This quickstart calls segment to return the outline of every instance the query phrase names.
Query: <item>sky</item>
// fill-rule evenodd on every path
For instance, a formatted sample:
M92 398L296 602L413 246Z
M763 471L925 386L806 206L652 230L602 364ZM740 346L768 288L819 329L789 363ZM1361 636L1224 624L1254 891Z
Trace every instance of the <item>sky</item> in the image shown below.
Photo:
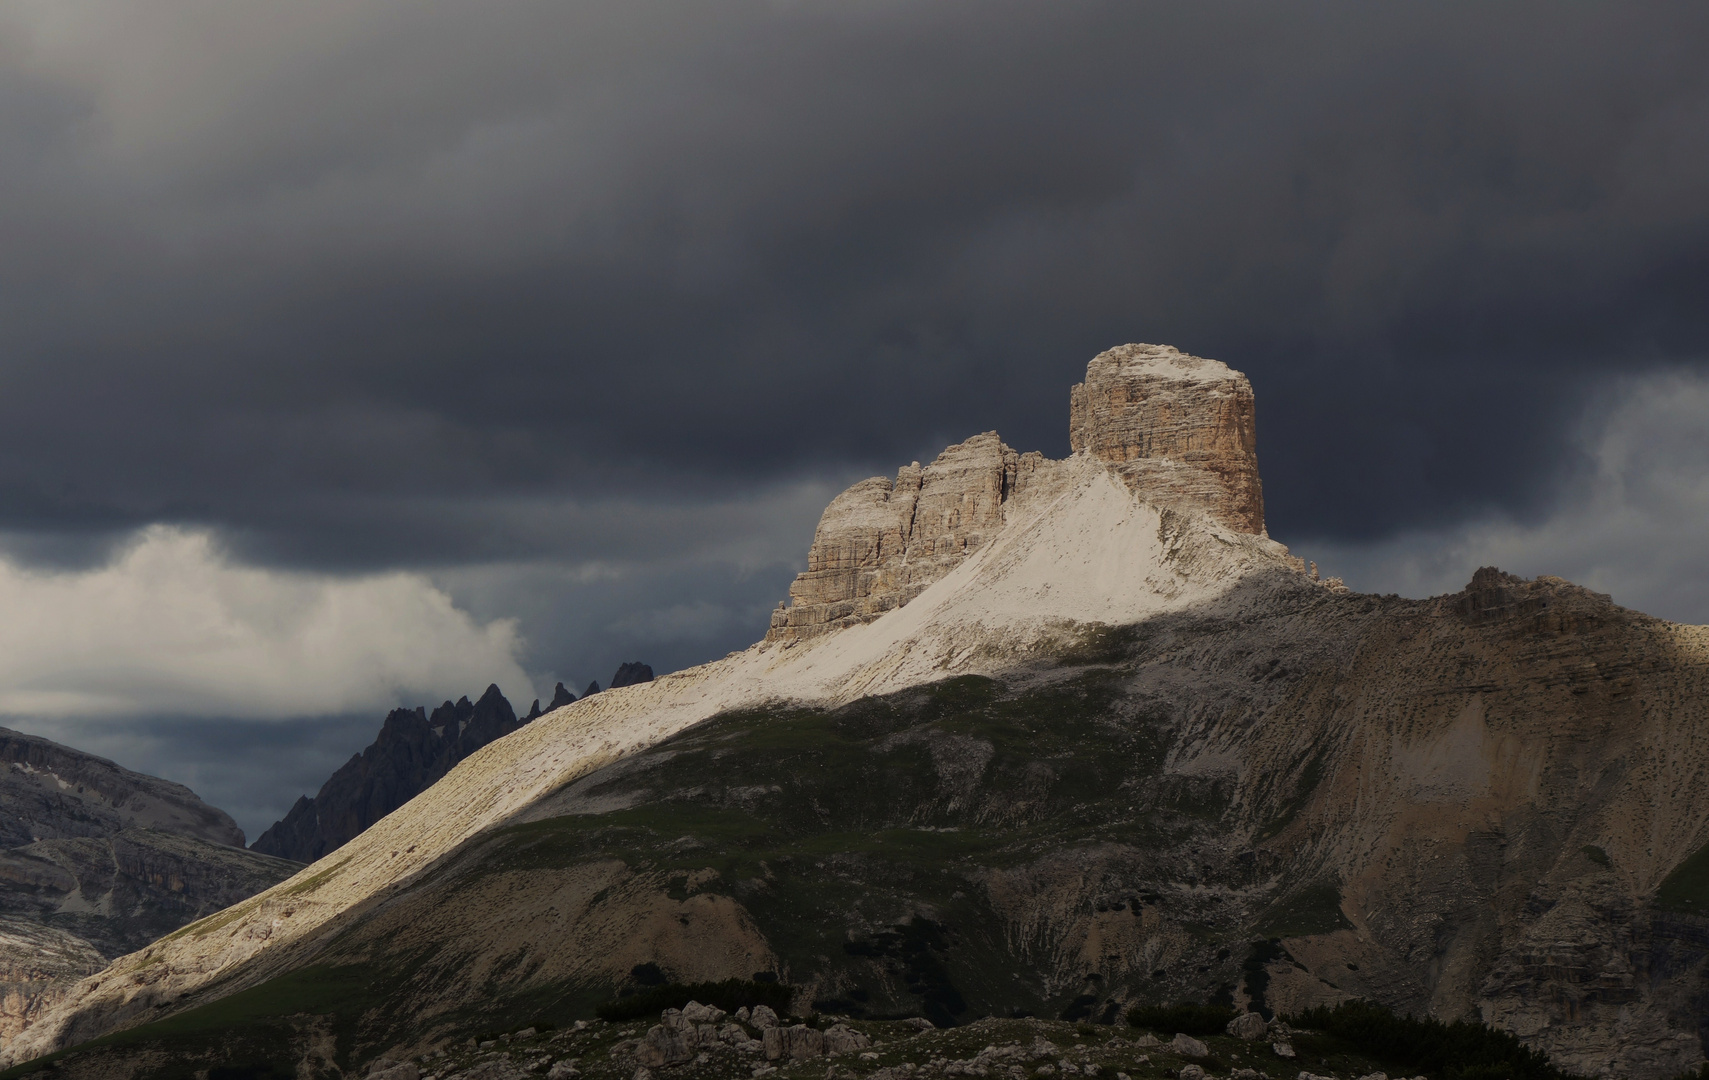
M453 0L13 0L0 16L0 721L190 784L255 835L371 738L386 711L502 687L520 711L561 679L577 690L631 659L672 671L753 642L804 558L820 509L842 487L994 428L1016 449L1066 454L1067 390L1097 351L1127 341L1168 343L1246 371L1255 387L1269 533L1358 589L1421 596L1459 589L1478 565L1568 577L1667 619L1709 623L1709 123L1709 9L1700 4L1123 3Z

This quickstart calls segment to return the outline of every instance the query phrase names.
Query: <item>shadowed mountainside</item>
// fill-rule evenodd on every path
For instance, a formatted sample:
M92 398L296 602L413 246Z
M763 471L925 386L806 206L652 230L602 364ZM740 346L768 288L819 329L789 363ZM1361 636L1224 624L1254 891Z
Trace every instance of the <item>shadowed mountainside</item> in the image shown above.
M41 738L0 728L0 1046L4 1046L35 1017L58 1001L77 979L187 923L252 895L298 871L300 865L244 851L242 833L230 817L179 784L127 770L112 762Z

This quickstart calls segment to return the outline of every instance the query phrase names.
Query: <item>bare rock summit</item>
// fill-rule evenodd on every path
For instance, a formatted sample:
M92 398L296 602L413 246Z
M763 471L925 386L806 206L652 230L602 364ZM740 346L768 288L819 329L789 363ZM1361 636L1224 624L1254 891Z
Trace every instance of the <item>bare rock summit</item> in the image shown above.
M1011 449L992 431L947 448L930 465L909 464L893 478L872 477L839 494L822 515L804 571L790 587L790 603L774 610L767 641L801 640L872 620L908 603L996 534L1018 503L1062 487L1065 463ZM1104 464L1144 501L1161 508L1205 513L1222 526L1255 535L1264 535L1262 493L1256 460L1254 392L1245 376L1216 361L1192 356L1169 346L1130 344L1107 350L1090 361L1085 381L1071 388L1070 437L1072 451Z
M1070 444L1074 453L1086 453L1109 464L1140 497L1155 504L1202 508L1227 526L1252 534L1264 534L1263 498L1256 457L1255 400L1248 378L1218 361L1192 356L1169 346L1132 344L1107 350L1090 361L1085 381L1070 390Z

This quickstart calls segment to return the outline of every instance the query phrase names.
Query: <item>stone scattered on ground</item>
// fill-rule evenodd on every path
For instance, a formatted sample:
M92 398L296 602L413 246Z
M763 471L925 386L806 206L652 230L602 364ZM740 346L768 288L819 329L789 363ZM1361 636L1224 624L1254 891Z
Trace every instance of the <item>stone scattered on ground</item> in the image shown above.
M1230 1034L1199 1038L1177 1032L1168 1042L1136 1029L1033 1019L987 1019L940 1030L924 1020L871 1021L825 1016L784 1018L764 1007L730 1013L692 1002L682 1009L667 1009L656 1019L621 1023L579 1021L562 1030L532 1028L497 1037L452 1040L414 1060L399 1060L396 1052L365 1067L368 1080L798 1080L1047 1080L1390 1080L1372 1062L1344 1056L1331 1060L1295 1051L1293 1044L1245 1037L1252 1022L1229 1024Z

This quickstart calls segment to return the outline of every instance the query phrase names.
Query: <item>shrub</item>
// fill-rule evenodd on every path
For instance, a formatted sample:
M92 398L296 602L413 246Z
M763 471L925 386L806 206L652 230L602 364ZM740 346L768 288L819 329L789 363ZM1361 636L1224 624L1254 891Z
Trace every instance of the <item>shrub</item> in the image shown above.
M1552 1064L1544 1054L1524 1046L1513 1034L1471 1021L1444 1022L1398 1015L1384 1007L1355 999L1330 1008L1321 1006L1287 1019L1292 1025L1329 1034L1373 1057L1451 1080L1572 1080L1572 1076Z
M793 993L792 987L784 984L730 979L721 982L688 984L670 983L654 986L633 995L604 1003L596 1007L596 1014L607 1021L626 1021L656 1015L668 1008L681 1008L691 1001L712 1005L731 1013L742 1007L768 1006L781 1015L786 1012Z
M1155 1031L1163 1035L1183 1033L1195 1036L1221 1034L1236 1014L1232 1007L1216 1004L1177 1003L1172 1005L1136 1006L1128 1012L1128 1021L1130 1025Z

